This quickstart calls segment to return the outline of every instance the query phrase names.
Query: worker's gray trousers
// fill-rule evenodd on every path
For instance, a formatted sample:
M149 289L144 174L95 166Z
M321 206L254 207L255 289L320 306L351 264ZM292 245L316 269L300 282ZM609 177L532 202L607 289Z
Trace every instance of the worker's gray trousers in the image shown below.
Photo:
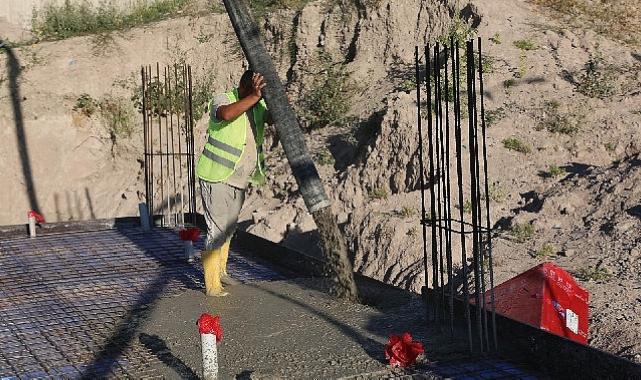
M245 190L237 188L222 182L213 183L200 179L200 185L204 214L208 228L208 232L204 250L211 250L216 249L223 245L226 241L232 237L235 232L240 212L245 199Z

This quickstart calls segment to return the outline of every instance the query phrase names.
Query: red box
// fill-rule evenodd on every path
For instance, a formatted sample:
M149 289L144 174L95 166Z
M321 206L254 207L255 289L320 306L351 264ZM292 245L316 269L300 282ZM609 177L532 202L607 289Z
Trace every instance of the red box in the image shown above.
M549 261L531 269L495 287L495 296L496 312L507 317L523 322L583 344L587 344L588 338L588 305L589 293L577 283L569 273ZM491 306L489 291L485 295L489 310Z

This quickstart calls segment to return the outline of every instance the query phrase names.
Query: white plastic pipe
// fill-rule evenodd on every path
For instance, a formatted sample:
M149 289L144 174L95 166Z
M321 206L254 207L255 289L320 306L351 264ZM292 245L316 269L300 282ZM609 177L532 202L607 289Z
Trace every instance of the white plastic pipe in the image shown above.
M36 221L35 216L31 215L28 218L29 230L29 234L31 238L35 238L36 236Z
M206 380L218 380L218 364L217 359L216 334L201 334L202 355L203 361L203 378Z
M184 253L185 257L189 263L193 262L194 260L194 255L195 257L193 243L191 240L185 240L184 242L183 240Z

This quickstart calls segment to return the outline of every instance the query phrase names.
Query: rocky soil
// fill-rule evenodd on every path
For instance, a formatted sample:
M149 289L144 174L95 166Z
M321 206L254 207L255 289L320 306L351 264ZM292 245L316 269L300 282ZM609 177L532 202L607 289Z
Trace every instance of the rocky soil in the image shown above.
M641 147L641 57L638 47L626 45L587 28L571 28L549 11L522 0L500 1L478 0L462 14L476 24L488 57L486 84L492 218L497 228L495 272L499 283L543 261L552 261L574 274L591 293L590 344L641 363L641 297L639 228L641 224L641 199L637 188ZM414 45L423 45L427 36L436 37L453 25L454 2L410 0L382 0L377 2L357 1L345 8L314 1L299 11L278 11L260 20L266 43L295 102L302 105L313 80L317 51L324 51L352 72L349 93L352 118L338 126L311 131L307 139L350 245L356 269L367 275L416 291L424 284L419 216L420 202L415 95L404 90L413 77ZM171 63L184 56L201 79L213 72L212 94L232 86L244 67L226 14L186 16L112 35L107 42L90 36L37 44L14 50L21 64L20 103L24 118L24 138L18 138L6 71L0 71L0 125L4 147L0 154L3 190L0 194L0 223L22 223L29 206L24 153L28 152L34 197L49 220L82 219L136 214L145 184L141 167L142 138L140 124L130 138L112 139L98 116L88 117L72 109L83 92L97 98L107 95L130 98L141 65L152 62ZM299 195L280 146L268 149L269 186L251 192L242 214L242 229L310 253L319 254L314 224ZM502 140L514 137L530 148L526 154L504 148ZM202 149L206 119L197 125L196 152ZM531 224L525 236L514 231ZM6 68L7 54L0 55Z

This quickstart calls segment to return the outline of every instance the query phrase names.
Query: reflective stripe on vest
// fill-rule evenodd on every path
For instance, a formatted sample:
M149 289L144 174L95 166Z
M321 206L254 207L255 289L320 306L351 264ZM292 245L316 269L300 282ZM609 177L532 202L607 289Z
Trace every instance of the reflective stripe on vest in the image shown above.
M235 166L234 162L218 155L206 149L204 149L203 154L205 156L213 161L233 170Z
M211 135L209 136L208 137L208 143L217 148L234 155L238 157L242 156L242 150L236 148L221 141L214 139ZM207 151L206 148L205 151Z

